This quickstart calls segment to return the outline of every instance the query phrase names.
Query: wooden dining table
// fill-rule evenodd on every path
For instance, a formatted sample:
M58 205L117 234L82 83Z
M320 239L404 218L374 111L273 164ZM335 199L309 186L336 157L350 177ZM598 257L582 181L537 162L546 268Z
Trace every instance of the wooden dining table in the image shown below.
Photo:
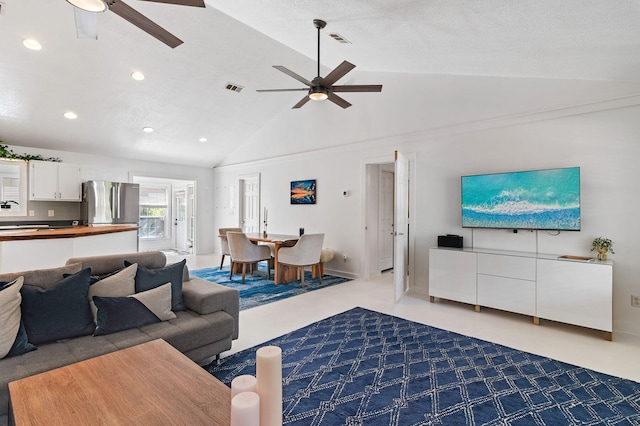
M278 252L281 247L289 247L295 245L300 236L292 235L278 234L248 233L246 235L249 240L255 243L263 242L272 243L275 245L274 252L274 283L279 284L295 280L297 279L297 268L279 264L278 259Z

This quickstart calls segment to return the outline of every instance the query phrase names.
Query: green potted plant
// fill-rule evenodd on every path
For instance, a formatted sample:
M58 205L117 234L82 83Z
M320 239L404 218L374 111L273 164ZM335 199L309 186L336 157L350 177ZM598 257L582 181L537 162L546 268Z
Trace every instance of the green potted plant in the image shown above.
M611 252L612 254L616 254L613 250L613 241L607 238L599 237L593 240L592 245L591 251L597 251L597 259L603 261L607 259L607 252Z
M20 204L16 201L12 200L6 200L4 201L0 201L0 209L9 209L11 208L11 204L15 204L18 205Z

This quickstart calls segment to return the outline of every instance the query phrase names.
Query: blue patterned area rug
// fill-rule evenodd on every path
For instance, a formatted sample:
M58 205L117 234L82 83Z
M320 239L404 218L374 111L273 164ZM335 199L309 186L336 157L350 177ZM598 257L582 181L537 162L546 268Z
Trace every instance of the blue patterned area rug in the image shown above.
M316 278L311 278L311 272L305 271L305 287L302 289L300 281L295 281L285 284L281 284L275 285L273 280L267 280L266 273L266 267L260 266L260 270L253 275L247 273L245 277L245 285L241 281L241 274L234 274L232 280L229 279L229 268L225 266L222 270L218 267L190 271L191 275L216 283L237 289L240 293L240 310L248 309L256 306L273 302L301 294L350 281L351 279L327 275L323 275L321 286Z
M291 425L534 425L640 425L640 383L600 373L529 353L361 308L355 308L267 342L263 345L277 345L283 350L283 424ZM227 385L238 375L255 373L255 347L224 358L221 365L205 367L215 376Z

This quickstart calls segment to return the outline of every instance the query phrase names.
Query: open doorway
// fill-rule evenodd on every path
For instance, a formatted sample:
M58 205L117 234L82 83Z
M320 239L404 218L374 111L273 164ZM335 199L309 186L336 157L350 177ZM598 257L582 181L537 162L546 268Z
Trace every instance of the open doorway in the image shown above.
M367 268L368 276L377 276L383 272L393 270L394 266L394 211L394 198L395 178L393 162L381 162L366 165L366 210L365 214L366 228L365 256L367 260Z
M159 250L169 254L195 254L196 240L196 200L195 181L191 180L161 178L144 176L132 176L132 182L140 184L140 210L139 251Z
M415 233L410 218L415 217L415 188L410 185L410 181L415 181L415 154L404 155L405 166L402 179L397 178L397 165L392 156L365 160L364 165L364 192L363 215L365 227L363 242L363 261L362 278L367 279L380 275L384 272L391 271L395 274L403 277L402 293L411 287L415 278L411 271L415 264ZM405 217L398 226L399 217ZM398 209L398 202L402 203L402 209ZM403 197L397 196L404 193Z

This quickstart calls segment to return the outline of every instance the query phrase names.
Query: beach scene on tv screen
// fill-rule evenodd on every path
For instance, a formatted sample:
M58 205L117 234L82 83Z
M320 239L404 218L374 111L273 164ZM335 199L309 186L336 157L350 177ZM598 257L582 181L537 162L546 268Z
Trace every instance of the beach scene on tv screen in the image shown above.
M580 167L468 176L462 176L462 227L522 229L565 230L580 230Z

